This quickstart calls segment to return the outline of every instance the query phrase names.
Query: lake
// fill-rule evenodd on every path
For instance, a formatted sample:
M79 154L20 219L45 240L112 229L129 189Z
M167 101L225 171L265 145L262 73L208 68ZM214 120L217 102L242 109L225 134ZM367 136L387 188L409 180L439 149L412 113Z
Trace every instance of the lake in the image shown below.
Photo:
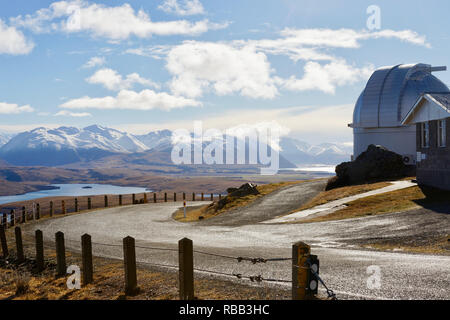
M143 193L152 191L145 188L135 187L126 187L104 184L53 184L49 186L55 188L55 189L37 191L19 195L9 196L0 196L0 204L37 199L47 197L70 196L88 196L110 194L118 195L121 194ZM84 187L92 187L90 188L82 188Z

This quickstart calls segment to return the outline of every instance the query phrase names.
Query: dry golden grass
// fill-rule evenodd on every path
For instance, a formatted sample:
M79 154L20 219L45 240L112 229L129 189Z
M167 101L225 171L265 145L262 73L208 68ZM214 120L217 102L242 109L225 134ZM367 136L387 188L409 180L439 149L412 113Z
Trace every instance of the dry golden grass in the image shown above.
M446 192L438 192L432 197L427 197L418 186L408 188L380 194L359 199L348 203L347 207L327 215L313 218L303 221L300 223L319 222L324 221L337 220L390 213L405 211L420 207L425 204L444 201L448 201L450 195Z
M291 212L295 212L312 208L316 206L324 204L332 201L359 194L386 187L391 184L388 182L379 182L377 183L366 184L360 185L348 186L334 189L326 191L320 193L310 201L298 209Z
M206 205L202 206L190 207L186 209L186 218L184 218L184 209L182 208L176 211L173 216L174 219L181 222L188 222L199 221L200 217L204 217L201 219L208 219L233 209L249 205L256 200L277 190L281 188L304 182L307 180L302 181L292 181L275 183L260 185L256 187L260 193L257 195L248 195L244 197L230 197L229 200L231 200L221 209L216 211L214 205Z

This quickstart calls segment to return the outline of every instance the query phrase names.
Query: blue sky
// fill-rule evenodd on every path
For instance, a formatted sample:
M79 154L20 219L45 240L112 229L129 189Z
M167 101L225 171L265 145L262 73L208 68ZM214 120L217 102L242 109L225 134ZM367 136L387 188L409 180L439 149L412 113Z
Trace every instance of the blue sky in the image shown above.
M447 15L450 5L448 1L340 1L248 0L234 1L202 0L92 1L40 1L19 0L0 2L0 130L14 132L32 129L37 126L67 125L81 127L95 123L137 133L161 129L192 128L194 120L203 120L204 126L222 129L244 124L255 125L268 121L276 121L289 130L291 135L310 142L348 142L352 141L351 130L345 126L351 122L353 105L372 71L380 66L419 62L447 66L450 52ZM370 4L380 7L381 29L368 30L366 24L369 15L366 11ZM441 72L436 74L445 84L450 84L450 72Z

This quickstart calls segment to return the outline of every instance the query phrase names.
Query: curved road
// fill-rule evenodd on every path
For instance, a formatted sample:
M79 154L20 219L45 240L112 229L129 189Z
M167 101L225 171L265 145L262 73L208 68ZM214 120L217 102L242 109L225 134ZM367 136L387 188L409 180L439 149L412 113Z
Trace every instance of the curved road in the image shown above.
M312 245L312 252L320 257L320 273L327 285L337 293L339 298L350 299L450 299L450 256L409 254L397 252L382 252L359 249L357 243L368 239L431 232L450 232L450 215L423 209L409 212L329 222L302 224L284 224L238 223L230 225L210 225L203 223L195 223L189 224L177 222L171 218L172 214L180 205L176 203L160 203L107 209L88 213L46 220L35 224L30 224L28 230L41 229L44 233L46 240L53 241L53 234L58 231L63 231L66 236L66 247L79 251L79 239L82 234L87 233L92 236L94 254L105 257L122 258L122 238L129 235L136 239L136 245L140 247L159 247L173 249L167 251L137 248L137 261L144 263L153 263L177 266L177 241L185 236L193 240L195 250L223 255L257 257L291 257L291 243L302 240ZM291 261L270 262L254 265L248 262L239 263L235 260L195 253L195 267L199 269L248 275L262 274L263 277L289 280L291 276ZM367 267L377 265L381 271L381 288L369 289L367 284L368 278ZM263 285L288 285L284 283L263 283ZM199 205L199 201L187 205Z

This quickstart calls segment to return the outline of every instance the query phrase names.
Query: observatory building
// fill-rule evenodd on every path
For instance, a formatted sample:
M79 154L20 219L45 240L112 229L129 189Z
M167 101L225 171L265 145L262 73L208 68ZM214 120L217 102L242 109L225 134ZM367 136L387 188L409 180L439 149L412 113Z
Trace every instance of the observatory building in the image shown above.
M354 158L366 150L370 144L381 145L392 151L402 155L406 164L416 165L416 125L403 125L402 121L413 107L417 101L423 94L436 92L443 93L450 92L447 86L431 73L437 71L445 71L447 67L435 67L425 64L401 64L399 65L379 68L373 73L359 97L355 106L353 117L353 123L348 126L353 127L354 137Z

